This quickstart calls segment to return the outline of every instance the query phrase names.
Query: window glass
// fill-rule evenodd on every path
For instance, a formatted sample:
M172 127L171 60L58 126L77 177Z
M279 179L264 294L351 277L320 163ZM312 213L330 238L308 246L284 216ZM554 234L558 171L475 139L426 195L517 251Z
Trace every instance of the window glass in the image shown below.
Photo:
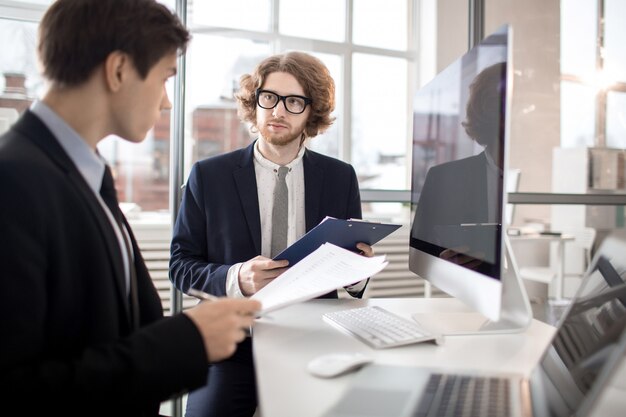
M253 70L257 63L272 53L269 44L246 39L228 38L210 35L195 34L187 53L187 76L186 83L189 87L186 91L186 165L188 170L195 161L243 147L250 143L252 137L248 131L248 126L241 123L237 115L237 108L233 93L238 90L240 76Z
M55 0L14 0L14 2L27 4L44 5L49 5Z
M400 0L393 1L383 0L355 0L353 6L354 10L353 29L353 43L361 45L398 50L406 50L407 46L407 29L408 25L407 14L407 2Z
M626 149L626 93L618 92L609 92L607 96L606 129L606 143L607 147Z
M188 9L190 13L188 22L191 27L202 26L208 26L225 27L256 31L267 31L270 29L271 13L271 4L270 0L231 0L218 2L217 1L194 1L191 7Z
M37 24L28 22L0 19L0 38L3 42L0 54L0 108L15 108L20 114L29 107L33 100L43 93L44 83L38 71L36 52Z
M590 146L594 146L595 130L595 104L596 96L594 88L581 84L563 81L561 84L561 146L565 148Z
M341 42L345 40L345 0L319 0L308 2L297 0L281 0L279 14L279 30L282 34L300 37L332 41Z
M592 77L595 72L596 60L597 7L596 1L582 0L561 0L561 73L581 75L587 77Z
M624 17L626 17L626 2L623 0L605 0L605 20L604 25L605 29L604 62L604 69L607 75L611 80L616 81L626 82L626 52L624 44L624 39L626 39L626 25L624 25Z
M344 116L342 111L343 105L343 95L342 62L341 57L337 55L317 53L310 53L322 61L328 68L335 83L335 110L332 115L336 118L335 122L331 126L326 132L310 140L307 146L311 149L329 156L335 157L339 156L340 137L342 130Z
M176 0L157 0L157 2L166 5L170 10L174 11L175 10L175 6Z
M361 188L384 189L405 189L407 185L407 101L407 62L401 59L357 53L353 55L352 79L353 83L352 102L352 163L358 174Z
M142 212L151 211L169 211L169 165L170 143L170 110L162 112L153 129L149 131L144 141L137 143L131 143L115 136L110 136L101 141L98 145L98 150L111 166L115 180L119 200L122 204L122 208L131 220ZM173 80L169 79L166 85L168 96L171 101L173 92Z

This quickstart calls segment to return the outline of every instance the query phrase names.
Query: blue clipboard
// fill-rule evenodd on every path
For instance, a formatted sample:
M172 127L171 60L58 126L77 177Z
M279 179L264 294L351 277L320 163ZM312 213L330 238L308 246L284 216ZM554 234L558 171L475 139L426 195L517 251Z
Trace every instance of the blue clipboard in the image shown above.
M277 260L288 260L291 267L302 259L317 249L323 244L328 242L345 249L355 251L357 243L361 242L372 245L381 240L402 226L401 225L363 221L361 220L345 220L328 217L294 243L278 254L272 259Z

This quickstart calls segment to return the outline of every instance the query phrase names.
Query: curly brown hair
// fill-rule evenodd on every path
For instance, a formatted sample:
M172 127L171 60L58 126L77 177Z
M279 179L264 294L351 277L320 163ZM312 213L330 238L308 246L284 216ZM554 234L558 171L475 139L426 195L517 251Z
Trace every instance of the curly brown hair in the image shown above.
M334 122L335 118L330 115L335 107L335 85L328 69L319 59L306 53L294 51L283 54L273 55L260 62L251 74L245 74L240 79L240 90L235 94L238 104L238 114L241 121L252 123L251 130L255 134L258 130L256 126L256 115L257 107L255 94L256 90L262 87L268 75L275 72L284 72L293 75L303 88L304 94L312 100L310 113L304 129L305 137L310 138L322 133Z

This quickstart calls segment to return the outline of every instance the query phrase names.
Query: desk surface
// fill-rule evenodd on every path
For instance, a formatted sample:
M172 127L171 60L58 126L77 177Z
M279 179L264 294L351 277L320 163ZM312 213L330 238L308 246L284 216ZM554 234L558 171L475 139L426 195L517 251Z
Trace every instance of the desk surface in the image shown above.
M375 363L414 366L438 367L444 369L461 369L518 373L528 376L533 367L539 360L544 349L554 332L554 327L535 320L524 333L501 335L459 336L448 336L442 346L426 343L383 350L374 350L356 339L340 332L323 321L322 315L326 312L368 305L379 305L408 318L414 313L450 314L450 319L462 321L464 316L471 316L470 310L457 300L449 298L429 299L417 298L397 299L340 300L315 300L299 304L274 312L269 316L259 320L254 329L254 355L261 414L267 417L320 416L339 399L355 374L351 373L332 379L321 379L311 376L306 370L307 363L312 359L323 354L335 352L362 352L375 358Z

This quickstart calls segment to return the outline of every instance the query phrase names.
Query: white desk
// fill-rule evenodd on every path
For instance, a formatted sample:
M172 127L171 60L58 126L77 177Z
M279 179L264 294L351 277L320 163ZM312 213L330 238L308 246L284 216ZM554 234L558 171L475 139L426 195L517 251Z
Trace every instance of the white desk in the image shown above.
M564 283L565 255L565 243L575 240L574 236L565 234L555 235L527 234L523 235L515 236L509 236L510 242L527 242L531 243L536 242L554 242L557 244L555 257L556 271L556 278L555 287L556 301L562 301L564 296Z
M440 367L447 369L475 369L518 373L528 376L534 365L538 363L544 349L554 332L554 327L534 320L526 333L503 335L459 336L447 337L444 344L440 346L428 343L383 350L374 350L356 339L342 333L322 320L322 313L366 305L379 305L406 317L414 313L453 314L457 320L470 310L456 299L447 298L432 299L411 298L407 299L333 300L315 300L295 305L272 313L270 317L260 319L254 327L254 354L261 415L265 417L319 417L339 399L353 377L354 373L331 379L320 379L307 374L306 365L309 360L326 353L345 351L367 353L375 358L375 363L414 366Z

